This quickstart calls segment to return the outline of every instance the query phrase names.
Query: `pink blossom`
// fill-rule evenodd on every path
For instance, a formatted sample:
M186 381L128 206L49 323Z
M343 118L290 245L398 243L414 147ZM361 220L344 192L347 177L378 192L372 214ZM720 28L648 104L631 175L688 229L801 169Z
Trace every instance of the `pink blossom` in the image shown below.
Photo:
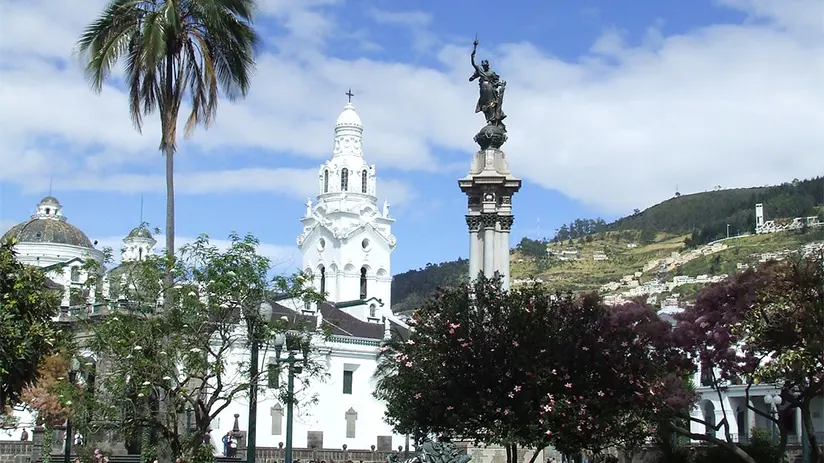
M411 368L413 366L412 362L406 362L405 365L407 368Z
M414 396L415 399L420 399L422 396L422 394L420 393L416 393Z

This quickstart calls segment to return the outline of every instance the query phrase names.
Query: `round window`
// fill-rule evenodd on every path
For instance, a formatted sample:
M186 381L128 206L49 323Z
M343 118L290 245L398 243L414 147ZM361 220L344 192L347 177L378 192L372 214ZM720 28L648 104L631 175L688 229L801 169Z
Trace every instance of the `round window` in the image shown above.
M362 240L362 247L364 250L368 250L370 245L370 243L369 239L366 239L366 238Z
M326 243L324 238L320 238L317 246L319 251L322 251L325 247Z

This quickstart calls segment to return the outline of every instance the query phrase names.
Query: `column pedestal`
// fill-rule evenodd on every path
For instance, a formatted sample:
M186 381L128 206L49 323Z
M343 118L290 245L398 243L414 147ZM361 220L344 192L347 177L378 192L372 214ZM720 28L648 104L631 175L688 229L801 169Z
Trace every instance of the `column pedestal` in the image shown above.
M510 282L509 239L510 231L513 222L511 196L521 188L521 180L510 174L505 155L499 148L489 147L480 150L476 153L468 176L459 180L459 186L468 198L466 219L469 230L470 246L469 279L475 280L481 272L489 279L497 272L501 275L503 288L509 288Z

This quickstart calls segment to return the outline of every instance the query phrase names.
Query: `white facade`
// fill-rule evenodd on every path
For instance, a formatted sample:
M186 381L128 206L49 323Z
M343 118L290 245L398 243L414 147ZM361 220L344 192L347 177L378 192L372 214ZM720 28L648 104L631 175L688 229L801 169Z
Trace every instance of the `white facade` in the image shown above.
M319 168L317 201L308 200L297 242L302 255L302 270L312 276L315 289L325 294L328 302L317 307L305 307L295 304L281 309L315 318L318 327L326 326L332 330L332 338L316 347L326 368L326 380L314 380L309 389L298 394L298 398L317 397L318 403L296 408L293 423L293 447L308 449L310 432L316 437L322 432L322 448L339 449L345 444L351 449L368 449L373 445L380 449L391 438L393 448L403 444L402 436L394 435L384 420L385 405L373 397L377 359L381 342L390 335L390 326L404 331L408 327L391 312L391 255L397 242L391 231L392 222L388 203L377 206L376 167L365 162L362 147L363 124L350 101L336 121L333 156ZM286 440L286 405L278 402L277 394L270 392L258 396L256 442L258 447L277 447ZM248 430L248 401L245 397L233 401L213 424L213 436L222 436L232 429L237 413L240 430ZM276 359L270 354L260 359L262 372ZM249 358L248 351L240 350L234 353L240 362ZM281 374L280 385L285 386L287 379L285 371Z
M747 442L754 429L763 429L772 432L773 422L748 408L751 407L767 415L772 415L773 411L763 398L768 395L780 392L773 384L755 384L750 387L748 395L746 384L730 384L720 390L713 388L712 371L699 365L693 379L699 398L690 413L692 417L703 421L707 424L694 421L690 421L690 431L697 434L709 434L726 441L724 426L713 429L726 418L732 439L737 442ZM817 433L824 428L824 397L820 396L812 399L811 406L811 417ZM791 421L787 423L789 431L789 443L799 444L802 426L800 409L796 409ZM671 316L683 311L677 307L668 307L658 313ZM715 371L716 375L721 373Z
M18 261L24 264L42 268L49 279L63 288L61 307L70 306L72 289L80 289L86 282L87 276L83 266L85 261L91 258L99 263L103 262L103 252L97 249L83 232L69 223L62 211L63 207L55 197L47 196L38 203L36 211L30 219L13 227L3 236L3 240L10 238L16 239L15 249Z
M298 448L310 448L309 434L322 435L322 448L339 449L345 444L351 449L368 449L373 445L378 446L378 438L391 439L393 448L403 444L403 436L393 434L390 426L383 421L385 406L373 397L375 382L376 356L381 340L334 335L330 341L316 346L320 356L315 358L326 368L326 378L313 380L308 391L296 392L297 401L301 402L313 396L319 401L310 405L297 405L294 410L293 431L293 447ZM268 389L258 393L256 446L277 448L281 443L285 444L287 422L286 405L278 402L276 390ZM248 431L248 398L244 396L233 401L212 424L213 430L212 434L216 439L232 430L235 414L239 415L239 428L244 431ZM248 363L248 351L239 350L234 353L236 359L233 365ZM267 356L261 355L261 371L267 371L266 366L275 362L274 354L270 351ZM287 381L285 366L280 376L280 386L285 388ZM351 389L344 387L348 382L351 377Z
M363 125L352 104L348 103L336 122L333 156L319 168L317 201L307 200L305 216L301 219L303 230L296 240L302 254L302 270L314 276L314 287L326 294L329 301L338 302L373 299L369 312L374 322L382 318L381 307L388 309L391 302L391 279L390 256L397 243L390 230L394 219L390 218L388 202L378 209L376 193L376 168L365 162L362 147Z

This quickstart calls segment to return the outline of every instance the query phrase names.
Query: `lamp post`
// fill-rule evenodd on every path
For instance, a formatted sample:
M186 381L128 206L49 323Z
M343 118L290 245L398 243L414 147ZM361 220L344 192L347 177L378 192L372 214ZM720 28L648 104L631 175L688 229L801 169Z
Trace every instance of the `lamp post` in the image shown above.
M294 394L294 376L301 373L303 368L301 362L305 363L308 358L297 358L295 354L296 350L294 345L291 346L287 345L286 337L283 333L276 335L274 340L275 356L278 366L282 363L287 364L287 410L286 437L284 463L292 463L293 437L293 416ZM287 348L288 353L285 359L280 358L284 347Z
M778 411L777 407L782 403L782 399L780 395L776 392L768 392L764 397L764 402L770 406L774 418L777 422L778 416ZM776 427L776 423L774 421L772 428L772 440L774 444L776 440L776 435L775 431Z
M69 463L71 454L73 437L72 435L71 420L69 416L66 421L65 435L64 440L64 463ZM79 360L75 357L70 360L68 376L70 385L74 386L77 374L80 368Z
M248 334L250 342L250 365L249 402L248 413L249 411L247 441L247 463L254 463L256 454L256 432L257 410L257 403L259 359L259 350L258 333L255 322L250 320Z

